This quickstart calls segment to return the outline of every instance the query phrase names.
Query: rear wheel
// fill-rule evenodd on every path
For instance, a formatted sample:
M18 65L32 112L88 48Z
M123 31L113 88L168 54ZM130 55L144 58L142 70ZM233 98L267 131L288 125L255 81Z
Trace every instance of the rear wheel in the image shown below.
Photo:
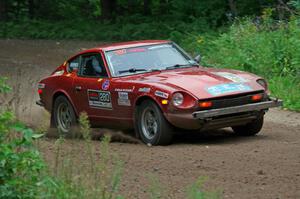
M64 96L60 96L58 97L57 97L54 103L53 112L53 118L55 126L60 133L66 134L70 134L71 128L75 126L76 124L76 116L73 108L71 104L68 99Z
M264 117L262 116L257 119L253 121L252 122L245 125L232 127L233 131L238 134L244 136L252 136L257 134L261 131L264 121Z
M171 142L173 135L172 127L166 119L159 108L153 101L148 100L143 102L142 103L138 108L136 118L136 125L137 131L142 141L147 144L156 145L167 145Z

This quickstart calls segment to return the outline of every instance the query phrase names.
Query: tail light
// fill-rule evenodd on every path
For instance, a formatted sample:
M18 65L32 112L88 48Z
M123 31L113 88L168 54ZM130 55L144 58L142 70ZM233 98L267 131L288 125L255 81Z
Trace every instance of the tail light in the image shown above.
M38 86L38 93L40 96L43 92L44 87L45 89L45 84L41 83L39 83Z

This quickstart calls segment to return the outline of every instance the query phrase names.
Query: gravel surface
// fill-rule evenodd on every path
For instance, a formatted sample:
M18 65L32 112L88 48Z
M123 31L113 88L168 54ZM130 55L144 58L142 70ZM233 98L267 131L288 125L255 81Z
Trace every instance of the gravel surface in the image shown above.
M282 199L291 198L295 199L300 198L300 113L285 111L277 109L273 109L266 114L265 124L261 133L254 137L238 137L229 129L199 133L190 133L184 132L176 137L172 145L164 147L148 147L142 144L122 143L117 140L110 145L112 151L119 155L125 164L121 187L121 193L130 198L147 198L147 193L149 182L146 176L150 173L158 178L163 188L171 198L184 198L186 187L192 183L200 176L208 176L205 188L223 190L223 198L245 198ZM0 40L0 74L9 77L9 82L14 89L14 93L0 98L1 106L10 105L21 120L36 126L47 124L48 118L42 109L34 105L37 98L36 89L36 84L43 76L47 75L70 56L84 48L97 46L98 42L55 41L5 40ZM42 153L51 166L54 160L54 139L43 139L39 144ZM81 140L66 140L62 147L75 147L79 149L84 148L85 143ZM83 150L77 156L78 162L88 162L88 157ZM93 146L98 146L100 141L93 141Z

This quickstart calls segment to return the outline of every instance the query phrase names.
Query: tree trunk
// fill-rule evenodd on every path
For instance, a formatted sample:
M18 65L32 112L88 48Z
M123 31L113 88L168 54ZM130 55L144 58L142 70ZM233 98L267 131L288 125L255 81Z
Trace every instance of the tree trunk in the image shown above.
M151 0L144 0L144 15L151 15Z
M132 15L135 9L136 3L135 5L135 0L129 0L127 1L128 9L127 9L129 16L131 13Z
M159 9L161 14L169 13L168 12L168 0L159 0L159 3L160 9Z
M115 9L116 5L116 0L100 0L101 4L101 12L102 10L101 17L103 19L108 19L108 20L112 19L113 13Z
M35 17L35 4L34 0L28 0L28 11L29 17L30 19L34 19Z
M0 21L3 21L7 19L7 4L6 0L0 0Z
M233 18L237 17L238 13L237 14L236 1L234 0L228 0L229 6L232 16L232 18Z

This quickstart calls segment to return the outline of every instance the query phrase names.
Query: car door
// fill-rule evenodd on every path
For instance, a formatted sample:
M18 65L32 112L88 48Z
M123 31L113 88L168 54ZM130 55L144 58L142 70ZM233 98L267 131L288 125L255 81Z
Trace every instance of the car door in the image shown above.
M96 123L100 125L110 123L110 118L113 114L114 105L112 99L110 87L111 80L108 76L106 68L103 61L103 58L100 52L93 53L81 54L81 63L76 78L74 78L73 85L74 88L73 93L73 103L75 104L78 113L83 112L87 113L92 124Z

